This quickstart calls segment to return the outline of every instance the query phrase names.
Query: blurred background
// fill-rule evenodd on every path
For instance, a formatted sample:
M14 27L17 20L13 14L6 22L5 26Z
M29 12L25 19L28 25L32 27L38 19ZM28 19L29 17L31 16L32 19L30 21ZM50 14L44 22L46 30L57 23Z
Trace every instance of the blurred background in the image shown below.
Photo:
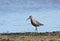
M60 31L60 0L0 0L0 33L4 32L8 32L6 31L11 32L35 32L35 27L31 25L31 24L29 20L27 22L26 20L31 14L35 19L41 23L45 24L43 25L45 26L38 27L38 31L41 32L49 32L56 31Z

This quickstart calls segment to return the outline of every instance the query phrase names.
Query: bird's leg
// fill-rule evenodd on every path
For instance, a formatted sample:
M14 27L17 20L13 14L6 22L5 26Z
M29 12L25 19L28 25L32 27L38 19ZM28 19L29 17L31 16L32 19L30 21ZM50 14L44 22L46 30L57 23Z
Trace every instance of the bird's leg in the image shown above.
M38 30L36 26L35 30L35 34L37 37Z
M36 30L36 34L38 31L37 26L35 30Z

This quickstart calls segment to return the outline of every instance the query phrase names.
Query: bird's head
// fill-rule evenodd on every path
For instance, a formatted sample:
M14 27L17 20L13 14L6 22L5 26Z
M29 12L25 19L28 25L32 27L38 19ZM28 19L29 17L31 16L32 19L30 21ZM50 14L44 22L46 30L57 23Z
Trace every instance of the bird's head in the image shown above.
M26 19L27 22L27 20L32 18L32 16L28 16L30 17Z

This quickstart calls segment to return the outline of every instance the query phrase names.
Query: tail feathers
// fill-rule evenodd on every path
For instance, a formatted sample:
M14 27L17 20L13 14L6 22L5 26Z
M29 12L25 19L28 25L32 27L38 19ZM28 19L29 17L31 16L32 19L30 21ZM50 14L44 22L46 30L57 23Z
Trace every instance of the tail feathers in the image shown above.
M39 24L43 26L45 24Z

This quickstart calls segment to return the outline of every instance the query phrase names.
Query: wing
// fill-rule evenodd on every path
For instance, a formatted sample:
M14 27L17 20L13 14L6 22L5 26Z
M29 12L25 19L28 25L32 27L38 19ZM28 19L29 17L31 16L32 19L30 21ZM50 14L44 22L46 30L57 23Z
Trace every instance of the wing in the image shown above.
M41 25L45 25L37 21L35 22L40 26Z

